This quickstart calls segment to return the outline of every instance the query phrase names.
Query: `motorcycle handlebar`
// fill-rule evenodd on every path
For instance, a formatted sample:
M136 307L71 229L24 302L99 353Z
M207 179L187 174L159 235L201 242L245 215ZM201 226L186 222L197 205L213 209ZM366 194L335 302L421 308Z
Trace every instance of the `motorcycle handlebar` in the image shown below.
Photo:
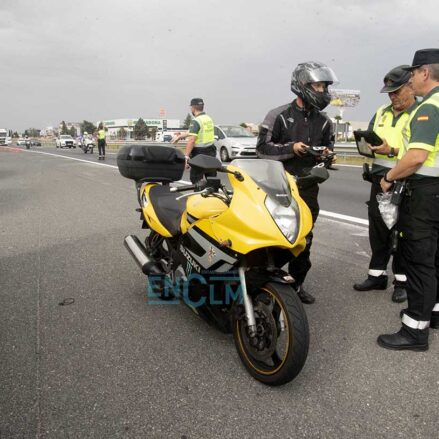
M306 146L307 153L311 154L312 155L320 157L321 156L326 156L330 157L334 155L335 155L334 151L331 151L326 154L324 154L324 151L328 148L325 146L308 146L307 148Z
M306 148L307 154L308 154L312 155L315 159L317 161L322 163L326 166L325 167L330 168L334 158L337 154L332 150L330 150L326 153L323 152L328 148L324 146L310 146Z
M191 185L187 185L183 186L175 187L170 188L170 192L182 192L190 190L200 191L207 187L207 181L205 180L201 180L195 184Z

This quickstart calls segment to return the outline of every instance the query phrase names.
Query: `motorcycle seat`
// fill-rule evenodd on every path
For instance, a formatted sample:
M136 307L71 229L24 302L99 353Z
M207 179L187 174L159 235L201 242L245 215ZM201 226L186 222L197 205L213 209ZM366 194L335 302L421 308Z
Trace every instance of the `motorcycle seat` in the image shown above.
M155 212L160 222L169 232L172 236L176 236L181 233L180 225L182 216L186 208L186 199L178 200L177 199L182 193L171 193L169 186L156 185L149 190L149 197Z

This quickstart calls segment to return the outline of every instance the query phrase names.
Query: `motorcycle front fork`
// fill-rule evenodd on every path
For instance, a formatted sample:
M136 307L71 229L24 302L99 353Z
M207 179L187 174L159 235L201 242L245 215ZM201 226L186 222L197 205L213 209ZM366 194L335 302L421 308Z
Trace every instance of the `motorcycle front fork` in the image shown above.
M256 336L256 321L254 313L253 304L250 297L249 297L246 285L245 272L245 267L240 266L238 270L240 279L242 296L244 305L245 313L246 317L250 336Z

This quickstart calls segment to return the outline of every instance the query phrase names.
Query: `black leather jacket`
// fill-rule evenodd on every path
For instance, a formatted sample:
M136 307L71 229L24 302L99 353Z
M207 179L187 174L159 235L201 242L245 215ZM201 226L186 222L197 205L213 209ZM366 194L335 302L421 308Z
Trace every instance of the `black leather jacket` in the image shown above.
M326 146L332 150L334 145L334 135L332 122L326 115L313 108L308 111L297 106L296 101L276 108L270 111L265 118L261 126L256 148L258 157L263 158L282 161L286 170L291 174L298 176L302 175L304 169L312 167L316 164L315 158L309 154L302 156L294 154L292 144L298 142L302 142L310 146Z

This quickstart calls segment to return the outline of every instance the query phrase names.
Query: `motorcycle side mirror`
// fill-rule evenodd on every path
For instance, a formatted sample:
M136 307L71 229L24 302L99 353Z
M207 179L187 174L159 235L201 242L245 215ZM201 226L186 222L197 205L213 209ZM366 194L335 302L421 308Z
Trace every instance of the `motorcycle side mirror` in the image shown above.
M218 171L222 169L222 164L217 158L201 154L195 157L190 159L187 163L192 167L198 168L208 172Z
M312 180L320 184L327 180L329 177L329 173L325 167L323 166L316 166L312 168L310 172L310 176Z
M319 165L315 166L310 170L308 175L301 177L300 177L296 180L300 183L318 183L318 184L322 183L328 179L329 177L329 173L326 168L322 165Z

